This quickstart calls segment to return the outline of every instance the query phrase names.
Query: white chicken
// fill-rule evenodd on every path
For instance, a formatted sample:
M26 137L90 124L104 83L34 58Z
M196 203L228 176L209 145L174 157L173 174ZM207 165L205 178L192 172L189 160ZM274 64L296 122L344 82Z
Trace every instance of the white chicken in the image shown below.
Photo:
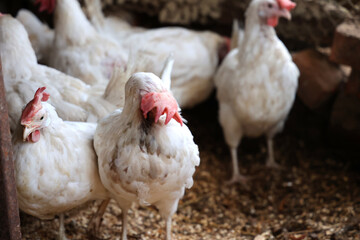
M17 14L16 19L20 21L23 25L28 33L29 38L33 48L35 50L36 56L39 62L45 63L49 62L49 58L54 38L54 31L45 24L40 21L33 13L25 9L21 9Z
M225 139L230 148L233 168L233 176L229 183L238 182L245 183L246 178L239 172L237 156L237 148L243 136L255 137L265 134L267 138L268 151L267 166L278 166L274 160L273 145L273 136L283 129L284 123L293 103L298 83L299 70L293 62L291 56L285 46L278 38L274 29L278 22L279 17L291 18L290 10L294 8L296 4L288 0L252 0L246 12L245 30L243 38L239 46L230 52L220 67L215 77L215 83L217 90L217 98L219 102L219 120L224 132Z
M93 137L96 127L96 123L74 122L67 122L59 118L53 106L46 102L50 95L45 92L45 87L41 87L36 92L33 99L27 104L22 113L20 122L13 136L14 165L19 206L22 211L42 219L50 219L60 213L60 224L59 233L60 239L65 239L64 222L63 212L69 210L90 200L105 199L109 198L108 192L101 183L98 171L97 157L93 147Z
M165 69L163 77L165 84L155 74L142 72L133 74L126 84L125 104L122 112L118 110L99 122L94 138L95 150L99 158L99 171L102 182L122 209L122 240L127 239L127 212L133 202L143 205L153 204L159 209L160 215L166 220L166 239L171 239L171 218L177 209L178 201L184 194L185 188L190 188L193 183L192 176L200 161L198 147L193 141L193 137L189 129L185 126L179 113L177 103L168 89L170 85L170 71ZM166 117L162 115L166 113Z
M40 5L40 9L47 10L51 12L55 6L54 18L55 32L55 37L50 55L49 61L47 64L70 75L78 78L91 85L96 85L105 88L110 78L115 66L122 66L126 65L127 53L128 50L124 50L117 42L105 36L100 35L89 22L83 12L77 0L39 0Z
M80 80L66 75L54 69L38 64L36 58L34 51L31 46L27 33L21 23L9 15L0 16L0 54L2 62L2 70L4 79L9 112L11 129L14 130L20 117L22 108L32 97L34 92L41 86L48 86L48 92L52 95L51 104L55 106L60 117L65 120L80 121L94 121L105 116L114 110L115 106L102 98L103 91L91 87Z
M98 31L115 39L126 49L130 49L134 52L140 51L144 53L144 57L151 59L150 63L146 71L152 72L156 74L160 74L163 66L158 64L164 62L171 51L174 55L175 62L172 74L172 83L171 90L181 108L190 108L206 99L211 93L214 88L213 77L220 62L229 50L229 39L209 31L198 32L179 27L165 27L151 30L131 27L124 21L115 17L110 17L104 18L99 0L87 0L86 2L91 18Z

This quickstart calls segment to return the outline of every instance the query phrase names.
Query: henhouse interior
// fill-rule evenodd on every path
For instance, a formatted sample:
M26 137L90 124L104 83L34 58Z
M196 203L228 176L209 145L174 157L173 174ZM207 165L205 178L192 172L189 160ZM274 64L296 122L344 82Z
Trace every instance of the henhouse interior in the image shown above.
M147 239L210 240L360 240L360 1L356 0L31 0L1 0L0 8L0 240L47 239L143 240Z

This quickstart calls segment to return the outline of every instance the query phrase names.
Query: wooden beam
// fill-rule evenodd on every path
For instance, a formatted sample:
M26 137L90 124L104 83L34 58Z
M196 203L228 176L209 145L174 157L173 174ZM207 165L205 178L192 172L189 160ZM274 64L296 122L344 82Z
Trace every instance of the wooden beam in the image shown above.
M5 240L5 239L14 240L21 240L20 222L15 179L14 172L14 166L12 156L12 151L11 136L8 117L7 103L5 95L5 88L0 63L0 227L0 239Z

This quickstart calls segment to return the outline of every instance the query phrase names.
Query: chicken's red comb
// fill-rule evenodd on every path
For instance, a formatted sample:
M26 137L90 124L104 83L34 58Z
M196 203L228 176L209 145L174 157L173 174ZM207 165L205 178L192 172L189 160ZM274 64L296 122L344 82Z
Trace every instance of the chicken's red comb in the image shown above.
M141 102L141 109L143 113L143 115L145 119L149 116L146 115L151 111L156 108L155 115L155 122L156 124L161 115L165 114L166 113L167 114L165 122L165 125L169 123L169 121L173 118L182 125L183 124L182 119L178 111L178 106L176 101L174 97L168 92L150 92L143 96Z
M297 3L295 3L290 0L277 0L278 4L281 7L279 8L287 9L289 11L293 9L294 7L295 9L296 4Z
M33 99L27 104L22 113L21 118L21 124L24 125L27 123L32 120L32 119L41 108L42 108L41 101L46 101L48 100L50 96L48 93L44 92L45 91L46 87L40 87L36 92Z
M40 12L47 11L48 13L52 13L54 11L55 7L56 0L36 0L35 3L35 5L39 4L39 10Z

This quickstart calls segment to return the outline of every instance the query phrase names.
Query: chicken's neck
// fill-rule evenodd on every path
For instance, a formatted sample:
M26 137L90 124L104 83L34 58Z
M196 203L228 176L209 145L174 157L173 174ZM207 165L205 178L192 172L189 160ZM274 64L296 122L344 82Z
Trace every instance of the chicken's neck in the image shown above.
M85 15L82 11L79 4L77 0L57 0L57 3L55 11L55 35L56 33L55 42L58 45L66 44L64 45L80 45L84 44L90 38L96 36L96 31L87 19Z
M261 23L259 18L255 18L251 17L252 18L246 19L246 23L245 27L244 38L241 45L239 47L239 57L241 62L245 61L249 62L252 59L256 60L262 57L268 57L268 54L271 52L275 42L279 40L278 39L274 28L265 24Z
M137 129L143 124L143 117L139 108L129 106L125 104L122 114L123 118L122 118L124 123L129 123ZM140 103L139 104L140 106Z

